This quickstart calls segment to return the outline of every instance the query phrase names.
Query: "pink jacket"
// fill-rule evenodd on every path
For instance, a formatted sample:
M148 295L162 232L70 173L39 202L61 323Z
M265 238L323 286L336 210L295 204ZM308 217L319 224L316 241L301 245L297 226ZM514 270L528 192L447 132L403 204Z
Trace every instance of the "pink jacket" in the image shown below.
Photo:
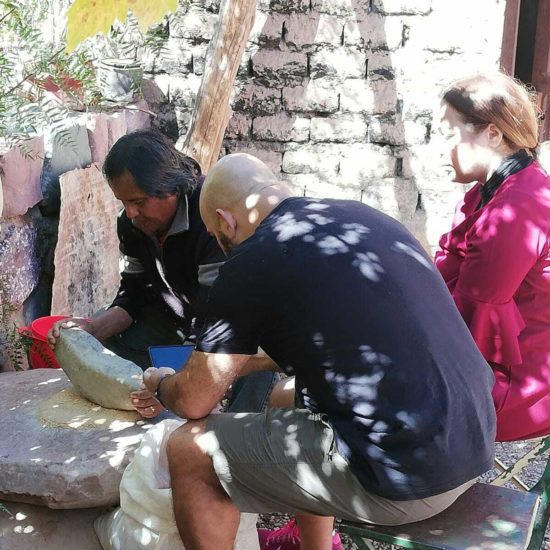
M529 438L550 433L550 178L535 161L526 168L507 178L498 189L489 203L479 210L475 210L480 200L479 183L468 192L457 208L451 231L441 237L435 262L480 350L493 369L496 380L493 393L497 414L497 440L504 441Z

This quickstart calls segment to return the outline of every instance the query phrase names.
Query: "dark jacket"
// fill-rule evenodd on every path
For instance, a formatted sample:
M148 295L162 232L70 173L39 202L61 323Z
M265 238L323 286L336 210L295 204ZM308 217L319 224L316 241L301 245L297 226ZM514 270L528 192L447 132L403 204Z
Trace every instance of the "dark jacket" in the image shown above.
M159 305L180 327L184 334L188 335L197 331L202 323L208 292L216 277L218 269L226 258L214 238L208 234L200 216L199 203L201 183L191 194L180 199L175 219L162 245L157 241L134 226L123 210L118 218L117 228L124 265L121 274L121 285L111 307L118 306L126 310L134 320L139 317L140 310L146 306Z

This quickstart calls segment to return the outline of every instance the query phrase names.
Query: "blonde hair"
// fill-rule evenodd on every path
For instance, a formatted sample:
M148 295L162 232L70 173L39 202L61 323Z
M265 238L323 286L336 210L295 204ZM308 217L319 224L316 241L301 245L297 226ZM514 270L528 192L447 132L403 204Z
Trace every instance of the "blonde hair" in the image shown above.
M534 94L527 89L525 85L502 73L498 73L491 75L477 75L455 82L444 92L442 100L458 112L464 122L475 126L484 127L491 123L498 127L510 147L518 149L525 149L533 155L538 144L538 110L536 106Z

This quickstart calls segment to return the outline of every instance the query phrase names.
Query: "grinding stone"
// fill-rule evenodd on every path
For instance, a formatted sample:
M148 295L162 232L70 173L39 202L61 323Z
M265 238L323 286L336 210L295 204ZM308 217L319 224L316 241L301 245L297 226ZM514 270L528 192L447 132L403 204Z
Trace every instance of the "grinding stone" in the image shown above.
M55 347L55 354L58 362L78 392L91 401L107 408L125 410L134 410L130 397L130 393L139 389L142 383L142 369L132 362L118 356L106 348L95 338L85 331L74 328L60 329L60 336Z

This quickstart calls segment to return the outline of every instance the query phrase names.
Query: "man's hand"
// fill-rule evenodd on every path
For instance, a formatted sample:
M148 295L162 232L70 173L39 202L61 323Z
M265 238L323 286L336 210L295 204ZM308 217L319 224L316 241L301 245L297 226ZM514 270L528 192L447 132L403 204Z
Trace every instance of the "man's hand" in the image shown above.
M175 374L174 370L167 367L155 368L151 367L144 372L142 389L131 393L130 395L133 404L137 412L144 418L153 418L166 409L154 396L160 382L165 376Z
M92 320L85 318L73 317L57 321L51 328L47 335L48 344L51 349L54 349L60 333L60 329L74 328L78 328L87 332L93 335L94 333L94 328Z

